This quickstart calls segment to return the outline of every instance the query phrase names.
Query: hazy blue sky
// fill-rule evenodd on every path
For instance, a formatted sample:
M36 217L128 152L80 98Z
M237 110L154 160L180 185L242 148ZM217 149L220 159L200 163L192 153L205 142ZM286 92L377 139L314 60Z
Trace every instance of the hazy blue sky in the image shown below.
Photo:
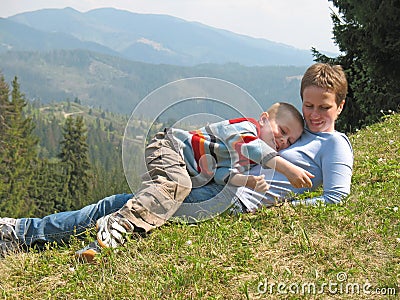
M71 7L82 12L101 7L112 7L139 13L167 14L191 21L196 21L210 26L229 30L233 32L266 39L290 45L302 49L309 49L314 46L319 50L338 52L338 48L333 44L332 24L330 16L330 8L332 4L326 0L0 0L0 17L7 17L18 13L46 8L58 8Z

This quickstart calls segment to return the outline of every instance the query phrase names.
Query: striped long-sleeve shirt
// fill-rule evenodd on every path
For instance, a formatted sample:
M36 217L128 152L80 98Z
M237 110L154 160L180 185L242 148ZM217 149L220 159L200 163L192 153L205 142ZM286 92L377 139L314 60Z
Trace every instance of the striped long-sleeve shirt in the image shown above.
M217 184L226 184L231 173L241 173L248 170L252 166L256 164L266 165L267 161L277 155L276 151L259 138L260 128L256 120L249 118L239 118L237 119L227 120L211 124L194 131L187 131L171 127L170 132L179 146L179 150L187 166L188 171L191 176L196 177L199 183L208 181L212 176Z

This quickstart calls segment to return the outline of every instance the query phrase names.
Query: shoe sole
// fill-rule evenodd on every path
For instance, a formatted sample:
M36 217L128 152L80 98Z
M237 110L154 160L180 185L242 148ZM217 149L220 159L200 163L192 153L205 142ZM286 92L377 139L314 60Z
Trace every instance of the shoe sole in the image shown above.
M99 253L91 249L89 249L81 253L77 254L76 255L77 258L83 260L84 262L91 263L94 261L96 254L98 254Z
M96 254L98 254L100 253L92 249L88 249L84 251L75 255L78 259L85 261L83 262L91 263L94 261ZM102 242L96 237L97 241L102 248L106 248ZM96 229L98 232L98 226L96 223Z

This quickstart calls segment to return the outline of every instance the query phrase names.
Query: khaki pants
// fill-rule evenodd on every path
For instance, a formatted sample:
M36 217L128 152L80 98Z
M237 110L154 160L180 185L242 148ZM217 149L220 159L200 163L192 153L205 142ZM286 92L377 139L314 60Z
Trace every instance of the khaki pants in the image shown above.
M140 230L147 232L162 225L171 217L191 191L192 183L186 168L186 165L180 154L176 151L174 145L165 132L158 132L145 149L145 154L146 164L148 172L144 177L140 188L134 196L117 212L126 218L136 226Z

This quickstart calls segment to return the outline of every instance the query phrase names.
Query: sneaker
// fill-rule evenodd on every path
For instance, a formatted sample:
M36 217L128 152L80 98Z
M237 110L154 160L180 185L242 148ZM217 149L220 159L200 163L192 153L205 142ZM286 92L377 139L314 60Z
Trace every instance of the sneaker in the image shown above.
M84 261L90 263L94 261L95 256L101 252L101 248L96 240L95 242L91 242L90 244L83 248L75 252L75 256L79 259Z
M15 231L16 221L18 220L11 218L0 218L0 240L9 241L16 241L19 239L18 238Z
M19 240L17 236L15 231L16 219L8 218L0 218L0 257L4 257L7 253L16 252L19 250Z
M125 218L118 214L110 214L112 215L107 215L99 219L96 224L97 230L97 241L99 245L103 248L115 248L119 246L125 244L126 240L124 236L128 233L131 233L135 231L135 226Z

